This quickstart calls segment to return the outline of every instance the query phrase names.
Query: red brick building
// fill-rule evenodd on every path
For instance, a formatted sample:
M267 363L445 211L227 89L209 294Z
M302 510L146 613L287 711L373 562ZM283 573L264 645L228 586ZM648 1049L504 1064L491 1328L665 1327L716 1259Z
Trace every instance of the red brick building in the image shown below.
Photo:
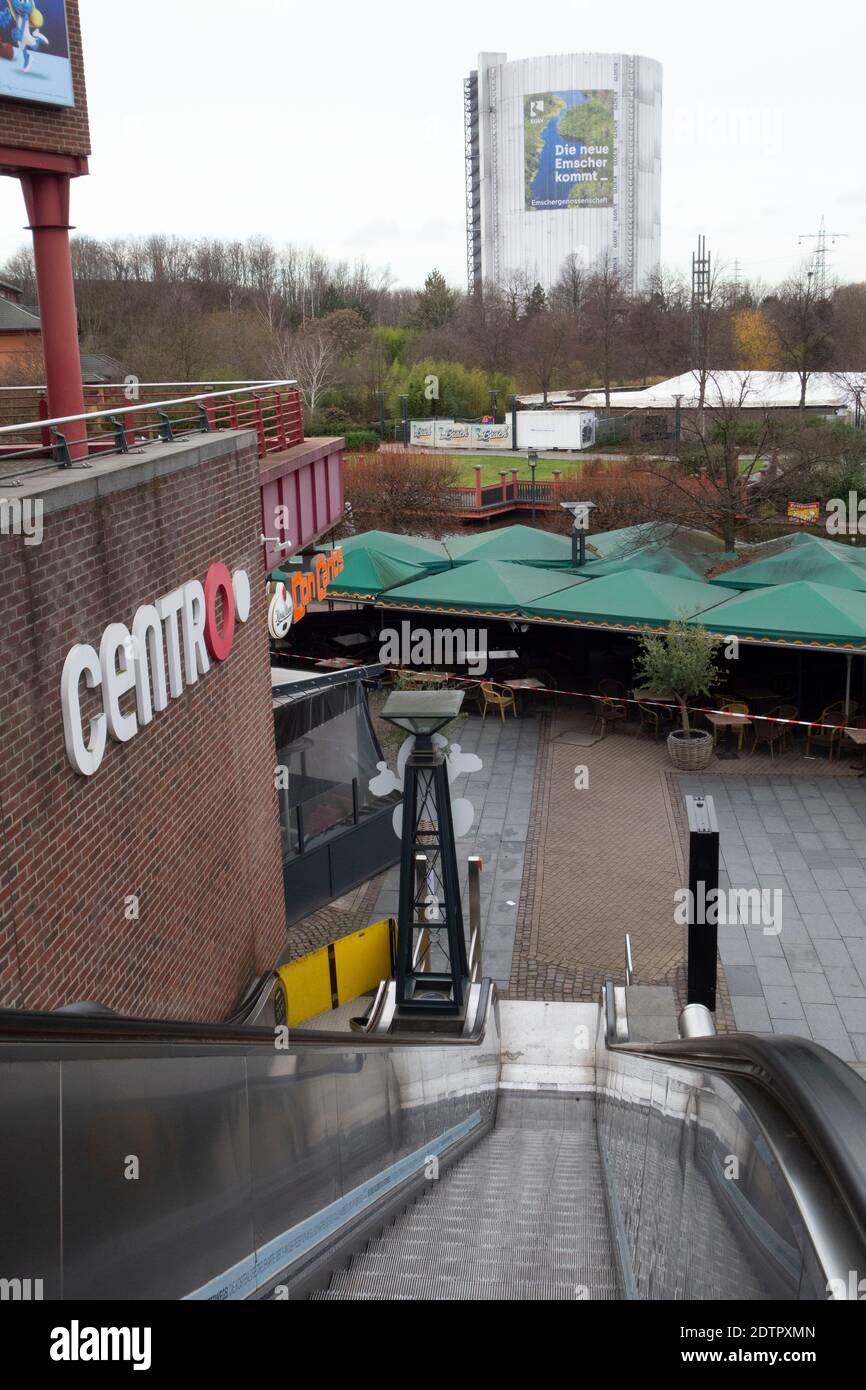
M274 768L275 754L261 542L261 491L255 435L246 430L148 448L146 457L106 458L85 471L51 469L26 479L13 493L20 506L42 502L42 536L16 534L8 508L0 536L0 748L0 1007L48 1009L90 999L138 1016L220 1019L231 1011L253 975L272 966L284 942L285 920ZM82 642L97 649L109 624L131 624L137 610L204 576L217 563L250 576L251 606L246 622L237 621L230 651L122 743L107 738L100 764L91 776L75 770L65 745L60 681L69 649ZM104 693L76 681L85 741L91 718L102 712ZM117 715L127 717L136 709L136 690L121 695Z

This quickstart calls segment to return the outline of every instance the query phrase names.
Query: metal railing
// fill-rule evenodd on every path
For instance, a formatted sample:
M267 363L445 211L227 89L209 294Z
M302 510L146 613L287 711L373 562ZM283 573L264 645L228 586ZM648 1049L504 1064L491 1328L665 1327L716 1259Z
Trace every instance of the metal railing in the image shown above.
M16 486L19 473L32 473L54 468L88 468L94 459L136 452L155 443L169 443L192 434L231 429L250 429L256 433L259 457L286 449L304 440L300 395L295 380L286 379L254 383L234 383L220 390L209 388L182 396L132 403L127 400L79 415L39 419L0 426L0 485Z

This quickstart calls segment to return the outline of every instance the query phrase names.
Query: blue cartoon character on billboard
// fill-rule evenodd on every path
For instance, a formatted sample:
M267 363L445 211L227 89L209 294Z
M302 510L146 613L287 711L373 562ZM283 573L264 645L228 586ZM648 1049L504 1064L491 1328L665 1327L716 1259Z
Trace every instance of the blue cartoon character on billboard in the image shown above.
M71 106L74 101L66 19L65 0L8 0L0 0L0 96L54 105Z

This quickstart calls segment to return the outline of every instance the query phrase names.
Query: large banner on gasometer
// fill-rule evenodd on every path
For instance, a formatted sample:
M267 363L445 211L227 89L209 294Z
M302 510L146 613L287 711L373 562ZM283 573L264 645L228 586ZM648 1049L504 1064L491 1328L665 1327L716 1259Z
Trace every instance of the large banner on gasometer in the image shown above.
M613 207L615 147L614 96L613 90L572 90L538 93L524 97L524 161L526 210Z

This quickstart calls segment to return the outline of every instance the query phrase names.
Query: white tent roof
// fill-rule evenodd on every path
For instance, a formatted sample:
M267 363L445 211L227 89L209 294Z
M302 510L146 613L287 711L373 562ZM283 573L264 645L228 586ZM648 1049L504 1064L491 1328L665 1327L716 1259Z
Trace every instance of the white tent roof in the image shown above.
M723 405L758 409L798 407L800 398L800 380L796 372L764 371L713 371L707 379L705 401L709 409ZM612 393L611 406L632 409L675 408L677 395L681 395L683 408L696 408L699 397L699 373L693 370L644 389ZM806 407L845 410L853 408L855 390L866 390L866 373L861 372L813 373L807 381ZM584 397L580 405L595 409L605 408L604 391L596 391Z

